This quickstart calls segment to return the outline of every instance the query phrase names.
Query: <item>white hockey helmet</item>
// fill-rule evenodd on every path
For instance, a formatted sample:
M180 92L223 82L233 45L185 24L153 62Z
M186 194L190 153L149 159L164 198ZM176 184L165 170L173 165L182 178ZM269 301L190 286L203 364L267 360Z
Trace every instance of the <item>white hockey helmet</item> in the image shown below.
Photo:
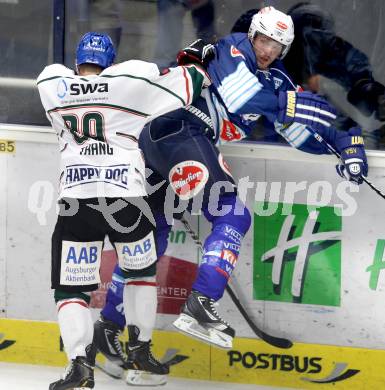
M259 33L263 34L282 44L284 48L279 58L282 59L286 55L290 48L290 46L294 39L294 25L291 17L271 6L263 8L253 16L248 33L248 37L252 43L256 34Z

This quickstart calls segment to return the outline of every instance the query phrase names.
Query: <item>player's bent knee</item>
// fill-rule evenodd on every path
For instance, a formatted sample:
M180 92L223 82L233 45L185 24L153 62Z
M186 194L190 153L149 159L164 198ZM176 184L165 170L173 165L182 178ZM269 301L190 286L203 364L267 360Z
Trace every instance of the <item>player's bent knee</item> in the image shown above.
M223 210L227 211L220 214L222 215L215 215L208 206L203 210L206 217L214 226L221 224L225 224L230 225L234 227L243 235L245 235L249 229L251 224L251 215L249 211L242 201L234 194L230 194L226 195L223 195L219 198L217 210Z
M151 231L141 239L134 242L116 242L114 243L116 250L120 269L126 272L139 272L137 273L150 272L146 269L152 270L152 265L155 269L155 264L157 260L157 254L155 240L153 231Z

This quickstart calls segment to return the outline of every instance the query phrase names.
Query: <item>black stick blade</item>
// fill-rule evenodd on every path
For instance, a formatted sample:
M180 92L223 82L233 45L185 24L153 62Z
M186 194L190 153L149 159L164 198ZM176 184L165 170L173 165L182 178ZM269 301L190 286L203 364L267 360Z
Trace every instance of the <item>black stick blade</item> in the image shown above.
M294 345L290 340L283 338L273 336L268 334L259 328L252 320L249 316L230 286L226 285L226 290L239 311L241 313L245 320L256 335L261 339L267 343L271 345L282 349L286 349L290 348Z

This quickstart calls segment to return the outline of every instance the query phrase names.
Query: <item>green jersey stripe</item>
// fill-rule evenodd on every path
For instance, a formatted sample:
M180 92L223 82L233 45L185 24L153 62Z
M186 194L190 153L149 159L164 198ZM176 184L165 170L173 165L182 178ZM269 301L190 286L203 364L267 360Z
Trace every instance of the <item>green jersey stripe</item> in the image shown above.
M154 86L159 88L172 95L181 101L184 107L187 103L184 101L185 100L169 89L163 86L153 82L143 77L134 76L127 74L122 74L120 75L102 75L99 77L111 78L120 77L124 77L141 80L146 82Z
M194 66L188 66L184 67L186 68L190 76L192 81L193 93L192 101L193 101L200 95L203 82L203 76L201 72Z
M37 84L38 85L46 81L48 81L59 78L74 79L74 77L64 76L54 76L38 81Z
M151 115L136 110L121 106L117 105L100 103L87 103L85 104L76 104L58 107L55 107L47 111L47 113L51 113L57 111L66 110L74 108L95 107L107 108L120 110L128 113L144 117L148 117Z

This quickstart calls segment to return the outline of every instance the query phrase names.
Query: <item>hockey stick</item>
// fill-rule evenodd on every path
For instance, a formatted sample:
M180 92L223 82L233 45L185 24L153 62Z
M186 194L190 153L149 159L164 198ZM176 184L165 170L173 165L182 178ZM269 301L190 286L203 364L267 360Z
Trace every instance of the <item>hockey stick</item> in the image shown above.
M322 144L333 154L339 159L341 159L341 156L336 149L332 146L319 134L312 129L308 127L307 126L307 130L309 130L313 135L316 140ZM362 174L361 178L362 176L363 181L379 195L383 198L385 199L385 194L380 190L370 181L364 176Z
M226 284L226 290L235 305L249 326L255 334L257 336L261 339L267 343L271 345L279 348L286 349L290 348L294 345L290 340L283 338L273 336L268 334L259 328L252 320L230 286ZM189 234L202 253L203 253L203 246L197 235L191 227L187 220L183 216L180 220L183 224L186 230Z

